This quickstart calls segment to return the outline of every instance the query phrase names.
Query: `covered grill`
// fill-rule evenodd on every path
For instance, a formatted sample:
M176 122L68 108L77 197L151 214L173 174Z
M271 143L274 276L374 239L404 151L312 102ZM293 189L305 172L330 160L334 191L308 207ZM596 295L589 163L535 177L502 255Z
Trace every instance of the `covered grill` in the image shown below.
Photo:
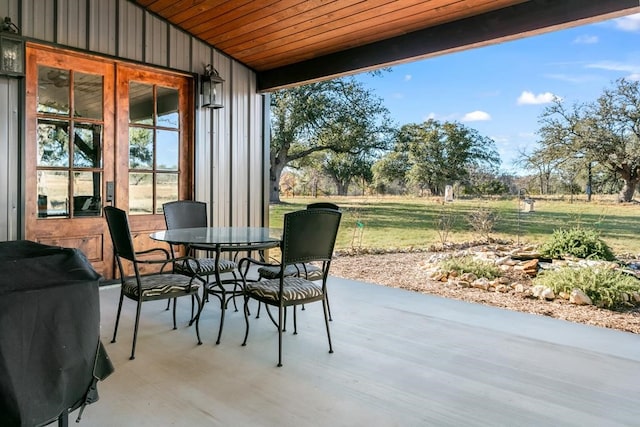
M79 250L45 245L29 241L0 242L0 426L32 426L45 425L58 419L64 426L70 411L97 400L96 382L110 374L113 368L100 342L99 335L100 316L98 286L99 276Z

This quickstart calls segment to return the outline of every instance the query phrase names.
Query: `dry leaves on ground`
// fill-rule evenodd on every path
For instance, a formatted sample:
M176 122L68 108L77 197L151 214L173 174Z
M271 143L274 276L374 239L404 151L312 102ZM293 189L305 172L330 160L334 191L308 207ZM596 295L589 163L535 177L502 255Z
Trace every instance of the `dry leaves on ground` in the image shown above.
M484 304L516 311L548 316L573 322L587 324L640 334L640 311L637 307L625 312L620 312L589 306L578 306L563 300L543 301L515 293L503 293L486 291L474 288L450 287L430 279L426 270L421 266L430 254L425 252L412 252L408 253L397 253L354 255L337 255L332 261L330 274L333 276L394 287L476 303Z

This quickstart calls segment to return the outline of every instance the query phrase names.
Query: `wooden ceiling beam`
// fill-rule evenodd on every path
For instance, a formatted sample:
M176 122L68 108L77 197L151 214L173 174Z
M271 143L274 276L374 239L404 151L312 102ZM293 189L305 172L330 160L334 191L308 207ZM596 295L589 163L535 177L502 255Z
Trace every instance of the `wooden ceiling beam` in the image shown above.
M265 71L258 72L258 90L265 92L287 87L340 76L438 55L449 52L487 45L550 31L640 12L639 0L532 0L502 9L376 42Z

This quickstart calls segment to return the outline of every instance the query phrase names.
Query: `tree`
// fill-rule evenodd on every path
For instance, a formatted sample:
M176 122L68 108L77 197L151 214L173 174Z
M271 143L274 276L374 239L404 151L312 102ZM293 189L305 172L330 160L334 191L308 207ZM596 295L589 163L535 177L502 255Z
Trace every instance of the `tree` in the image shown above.
M421 124L408 124L403 126L398 133L394 150L381 160L382 165L375 168L377 173L391 172L394 179L403 179L399 176L405 171L404 179L409 183L416 185L420 190L427 189L433 194L442 195L446 185L456 182L465 183L469 179L469 169L490 169L499 166L500 160L492 139L480 135L475 129L469 128L457 122L441 122L431 119Z
M537 149L529 153L522 151L517 162L516 163L524 168L535 172L538 183L539 190L539 194L544 195L550 193L550 190L552 174L556 169L560 161L556 157L556 156L541 149Z
M388 116L388 111L380 100L353 78L341 78L274 92L271 101L270 192L270 202L275 203L279 202L279 181L283 170L288 164L297 167L304 165L304 160L314 153L325 151L355 155L362 155L373 151L387 148L391 126Z
M337 195L347 195L349 187L353 180L357 178L361 179L366 182L372 182L373 176L371 169L373 164L371 157L363 154L354 155L347 153L329 153L327 156L323 166L323 171L330 176L336 185Z
M585 164L594 161L624 182L618 196L620 202L630 202L640 181L640 82L618 79L614 89L607 89L594 103L576 104L568 108L558 98L551 106L546 108L541 117L542 150L559 159L571 159L582 158Z

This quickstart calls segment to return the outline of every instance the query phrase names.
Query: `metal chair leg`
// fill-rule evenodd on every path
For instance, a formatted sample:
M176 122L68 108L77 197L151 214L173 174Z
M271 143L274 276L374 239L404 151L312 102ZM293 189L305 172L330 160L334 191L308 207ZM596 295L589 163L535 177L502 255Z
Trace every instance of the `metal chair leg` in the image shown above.
M115 324L113 337L111 343L115 343L116 341L117 330L118 330L120 316L122 307L124 294L123 294L122 290L121 290L119 302L116 319L116 323Z
M277 366L282 368L282 338L283 330L281 326L282 325L283 325L284 310L282 306L279 306L279 316L278 337L278 362Z
M246 344L249 332L249 314L248 305L249 297L245 295L244 302L244 308L245 326L246 324L245 330L245 334L244 339L242 343L242 346L246 346Z
M333 353L332 344L330 334L330 332L328 314L328 307L326 295L322 301L323 305L323 309L327 334L329 345L329 353Z
M133 339L132 350L130 358L130 360L134 360L135 358L135 352L139 322L141 310L142 302L138 299L137 304L136 317L135 322Z
M202 343L199 330L199 320L202 309L204 305L204 303L197 294L192 295L192 302L194 296L197 300L198 304L198 310L196 314L195 320L196 326L195 326L198 343L198 345L202 345Z

